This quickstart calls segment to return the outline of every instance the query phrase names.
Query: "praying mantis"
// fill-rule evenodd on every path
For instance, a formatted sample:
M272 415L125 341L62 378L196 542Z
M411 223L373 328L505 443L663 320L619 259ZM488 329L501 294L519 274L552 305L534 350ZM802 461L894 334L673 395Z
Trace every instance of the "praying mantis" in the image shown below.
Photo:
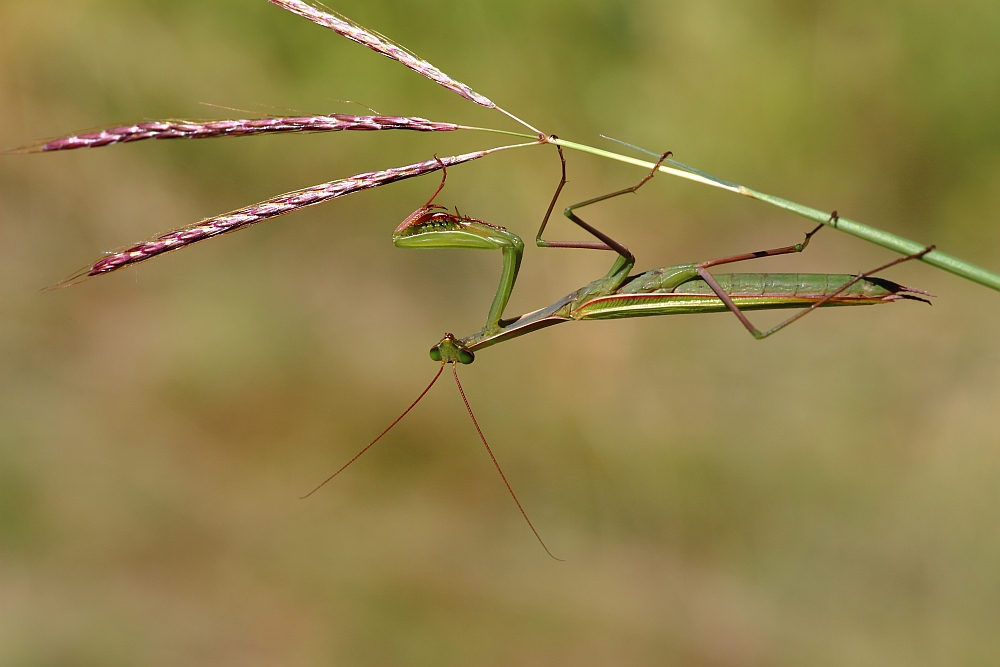
M562 172L560 181L536 236L538 247L591 249L613 251L618 255L607 274L544 308L508 320L502 317L516 280L524 246L522 239L504 228L471 217L448 213L445 207L432 203L445 185L446 171L440 187L426 204L407 217L392 234L396 248L443 248L500 249L503 257L502 275L484 327L479 332L459 339L449 332L430 352L432 360L453 364L471 364L475 358L475 351L561 322L731 311L755 339L762 340L823 306L871 305L905 299L928 302L929 293L871 277L878 272L933 251L933 246L855 276L835 274L782 274L742 273L714 276L707 270L712 267L803 251L823 225L818 225L798 244L688 264L665 267L630 276L636 258L628 249L575 214L578 209L636 191L655 176L657 168L671 153L661 155L653 170L636 185L571 205L563 211L566 217L599 240L595 242L546 241L542 237L566 181L566 158L558 145ZM793 308L804 309L765 332L758 330L742 311Z
M928 302L929 293L872 276L878 272L929 253L933 246L858 275L734 273L715 276L707 270L712 267L803 251L823 225L816 226L797 244L705 261L666 267L630 275L636 257L624 246L577 216L575 210L636 191L655 176L657 168L671 153L661 155L653 170L635 185L571 205L563 211L566 217L599 240L595 242L546 241L542 237L566 181L566 163L562 148L557 146L563 173L536 235L537 246L615 251L618 255L607 274L541 309L510 319L502 318L521 264L524 242L505 228L463 215L433 203L445 185L447 173L442 163L442 182L428 202L408 216L393 232L393 244L401 248L431 248L500 249L503 261L500 281L483 328L477 333L459 339L449 332L430 351L431 359L442 364L429 385L393 423L358 454L312 491L309 496L339 474L386 434L425 396L447 366L451 366L453 377L478 434L510 494L541 546L555 559L526 514L482 432L458 378L457 365L474 363L476 351L562 322L710 312L731 311L755 339L762 340L823 306L873 305L905 299ZM798 313L762 333L748 320L743 310L802 308Z
M481 431L458 379L458 366L471 364L480 350L550 326L571 321L730 311L755 339L766 338L820 307L870 305L905 300L927 301L930 294L874 276L879 272L908 260L920 260L999 289L1000 277L924 246L842 218L760 193L675 162L665 152L653 164L566 141L540 131L391 41L350 21L297 0L269 1L391 58L478 105L497 110L527 128L528 134L396 116L336 114L206 122L153 121L71 136L27 146L20 152L51 152L152 139L199 138L290 132L411 130L420 132L483 131L525 138L528 142L435 159L380 171L364 173L288 193L160 235L105 256L59 285L64 286L126 267L216 236L239 230L268 219L352 193L441 170L441 184L430 199L405 219L391 235L396 248L451 248L500 250L502 258L501 278L482 329L462 337L448 333L430 349L430 357L441 365L430 384L391 425L328 480L333 478L382 437L419 402L446 368L450 368L478 433L523 516L528 520ZM578 213L582 208L637 191L661 172L758 199L818 222L799 244L634 273L635 257L627 247L589 224ZM525 243L505 228L454 212L435 202L446 184L447 169L508 149L547 145L557 147L561 166L561 178L535 237L538 247L602 250L616 254L608 273L545 307L511 319L504 312L517 280ZM711 268L767 257L802 252L822 226L833 227L901 252L902 257L859 275L737 273L712 275ZM645 167L649 172L636 185L568 206L565 217L597 240L588 242L549 241L542 238L567 180L564 147ZM799 312L766 332L755 328L745 311L799 308Z

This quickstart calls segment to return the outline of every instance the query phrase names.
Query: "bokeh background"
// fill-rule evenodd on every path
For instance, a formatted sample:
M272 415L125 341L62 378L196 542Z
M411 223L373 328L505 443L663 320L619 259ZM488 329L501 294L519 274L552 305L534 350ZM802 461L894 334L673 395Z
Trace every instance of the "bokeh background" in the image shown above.
M68 289L39 293L104 251L295 188L497 143L491 135L386 132L145 143L61 154L0 156L0 664L38 667L141 665L693 665L994 665L1000 658L1000 295L924 265L903 265L888 276L939 295L932 308L917 304L818 312L777 337L758 344L727 314L564 325L483 352L462 377L482 426L537 527L565 564L551 561L533 539L484 453L454 387L444 381L375 449L308 502L297 498L354 454L409 403L436 370L426 351L447 330L463 335L479 329L494 291L501 258L494 253L395 250L389 232L437 186L436 175L351 196ZM608 133L754 187L929 243L970 261L1000 270L1000 5L994 1L720 0L338 0L335 9L397 40L544 130L595 145ZM351 99L387 113L517 129L502 116L476 106L380 56L261 0L4 0L0 2L0 147L87 128L148 118L221 118L244 115L199 102L265 113L352 111ZM810 226L801 219L705 186L660 176L637 195L594 208L588 218L631 246L644 269L796 242ZM556 155L538 147L455 168L441 201L531 238L557 179ZM530 248L508 313L534 310L606 271L608 254ZM856 272L889 260L891 253L825 230L805 254L745 269ZM625 165L571 153L566 204L631 184L643 173ZM553 238L581 238L565 222L556 222Z

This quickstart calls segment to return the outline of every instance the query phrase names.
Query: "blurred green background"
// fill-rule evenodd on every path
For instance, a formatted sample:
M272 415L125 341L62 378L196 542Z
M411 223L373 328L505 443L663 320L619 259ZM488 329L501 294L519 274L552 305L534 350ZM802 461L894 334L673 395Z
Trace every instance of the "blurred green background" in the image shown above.
M552 562L535 542L482 450L454 387L442 382L379 446L308 502L297 498L353 455L408 404L435 372L426 350L447 330L463 336L480 328L495 287L501 259L494 253L395 250L389 234L437 185L436 175L358 194L62 291L38 292L117 246L290 190L361 172L493 145L490 135L386 132L147 143L62 154L0 156L0 664L38 667L142 665L747 665L996 665L1000 649L1000 295L924 265L903 265L887 276L940 295L932 308L913 303L817 313L773 339L758 344L728 314L565 325L487 350L462 375L480 422L535 525L565 563ZM335 9L395 39L545 131L596 145L608 133L756 188L896 232L996 270L1000 265L1000 4L994 1L723 0L338 0ZM0 147L96 126L151 118L232 117L199 101L264 113L354 111L351 99L387 113L516 129L510 122L345 39L259 0L4 0L0 2ZM797 242L810 225L796 217L702 186L660 175L639 194L592 209L588 218L631 246L643 269ZM551 148L503 154L455 169L440 201L531 238L559 174ZM509 314L539 308L606 271L608 254L529 248ZM857 272L889 260L890 253L824 230L805 254L746 269ZM566 204L634 183L643 173L628 166L571 153ZM561 220L552 238L580 238Z

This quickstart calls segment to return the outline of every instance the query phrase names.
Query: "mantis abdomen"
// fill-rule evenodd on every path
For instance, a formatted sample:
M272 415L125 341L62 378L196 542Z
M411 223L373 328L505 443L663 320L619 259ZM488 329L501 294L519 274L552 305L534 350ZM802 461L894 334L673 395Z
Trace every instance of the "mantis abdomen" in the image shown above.
M756 310L806 307L834 294L823 306L866 305L884 303L906 298L915 299L920 292L881 278L867 278L837 292L856 276L845 274L753 273L715 274L715 279L741 310ZM636 277L615 294L594 298L582 304L573 311L573 319L590 320L724 311L729 309L705 281L699 278L688 280L674 287L658 287L654 271Z

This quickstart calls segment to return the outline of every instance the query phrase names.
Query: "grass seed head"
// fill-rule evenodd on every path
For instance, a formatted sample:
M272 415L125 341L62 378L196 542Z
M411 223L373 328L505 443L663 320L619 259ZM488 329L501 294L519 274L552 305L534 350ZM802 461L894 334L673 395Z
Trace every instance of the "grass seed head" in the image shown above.
M474 160L506 147L435 159L380 171L362 173L346 178L282 194L268 200L165 233L148 240L108 254L99 261L64 280L58 286L68 286L87 278L105 274L193 244L206 239L242 229L262 221L360 191L433 172L442 168Z
M499 108L491 100L475 92L471 87L452 78L431 64L385 37L367 29L343 17L319 9L300 0L270 0L273 4L306 18L368 48L396 61L471 101L488 108Z
M427 132L453 131L463 128L458 124L436 122L417 117L379 116L359 116L340 114L286 117L268 117L256 119L236 119L209 121L152 121L103 129L35 143L10 151L20 153L50 152L83 148L93 148L150 139L191 139L296 132L376 131L381 130L409 130Z

